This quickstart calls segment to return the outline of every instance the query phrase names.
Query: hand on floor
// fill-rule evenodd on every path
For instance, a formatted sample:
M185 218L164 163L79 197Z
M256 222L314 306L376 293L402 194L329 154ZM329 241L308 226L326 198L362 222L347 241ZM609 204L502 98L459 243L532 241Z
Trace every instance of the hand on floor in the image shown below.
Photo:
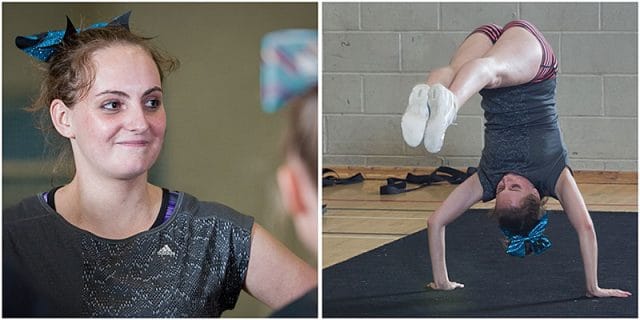
M590 298L597 297L617 297L626 298L632 295L630 292L625 291L617 289L609 289L597 288L593 291L588 291L586 295Z
M426 285L426 288L430 288L434 290L443 290L448 291L453 290L457 288L464 288L464 284L450 281L446 282L447 283L437 285L436 283L432 282Z

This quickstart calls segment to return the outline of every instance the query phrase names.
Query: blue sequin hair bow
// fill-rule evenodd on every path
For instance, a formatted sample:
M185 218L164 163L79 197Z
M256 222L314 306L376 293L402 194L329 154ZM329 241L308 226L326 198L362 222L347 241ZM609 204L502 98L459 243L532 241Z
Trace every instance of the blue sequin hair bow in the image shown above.
M304 29L286 29L272 32L264 36L261 43L261 65L260 78L262 109L266 112L272 113L278 110L296 97L302 95L318 85L318 77L317 31Z
M548 223L548 215L545 213L536 226L531 230L527 236L524 236L512 233L505 228L501 228L502 232L508 238L509 243L505 251L508 254L513 256L524 257L526 254L526 244L529 243L534 254L540 254L551 247L551 241L543 233Z
M67 25L65 30L50 31L28 36L17 36L15 42L17 47L29 55L43 62L48 62L58 49L60 44L62 43L70 37L83 30L76 29L68 17L67 18ZM115 18L109 23L105 22L97 23L90 26L84 30L99 28L111 26L120 26L129 30L129 18L131 11Z

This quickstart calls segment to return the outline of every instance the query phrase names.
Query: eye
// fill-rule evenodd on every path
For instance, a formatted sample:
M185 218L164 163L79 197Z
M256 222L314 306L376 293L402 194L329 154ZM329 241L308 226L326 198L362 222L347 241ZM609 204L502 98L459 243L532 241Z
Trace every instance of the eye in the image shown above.
M122 104L118 101L108 101L101 106L102 109L110 111L116 111L120 109L121 109Z
M162 103L160 99L149 99L145 101L145 106L150 109L155 109L159 108L162 104Z

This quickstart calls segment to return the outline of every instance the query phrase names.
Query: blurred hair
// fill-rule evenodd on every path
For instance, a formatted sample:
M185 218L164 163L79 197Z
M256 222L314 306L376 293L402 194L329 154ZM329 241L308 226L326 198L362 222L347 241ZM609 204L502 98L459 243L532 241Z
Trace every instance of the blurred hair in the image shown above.
M285 136L285 152L298 156L302 161L314 187L317 187L318 168L317 151L318 146L317 131L317 88L315 88L304 95L295 99L291 104L289 113L289 124Z

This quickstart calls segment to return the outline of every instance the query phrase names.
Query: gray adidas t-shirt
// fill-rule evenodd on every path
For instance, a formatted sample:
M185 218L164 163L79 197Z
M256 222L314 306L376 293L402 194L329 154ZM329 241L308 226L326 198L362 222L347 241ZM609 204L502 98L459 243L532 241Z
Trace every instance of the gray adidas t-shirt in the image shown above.
M17 205L3 211L3 261L16 269L19 276L26 281L46 304L37 315L100 317L188 317L219 316L223 311L234 307L244 283L248 267L251 244L252 217L241 214L221 204L201 201L186 193L179 193L174 213L168 221L158 227L121 240L104 239L71 225L50 207L41 195L26 199Z
M479 166L478 174L483 190L483 201L489 201L495 198L497 185L506 173L516 173L529 179L538 190L541 196L550 196L555 198L555 184L563 169L568 166L568 155L558 123L555 95L556 79L550 79L539 83L530 83L516 86L494 89L485 89L479 92L483 98L481 104L485 115L484 147Z

